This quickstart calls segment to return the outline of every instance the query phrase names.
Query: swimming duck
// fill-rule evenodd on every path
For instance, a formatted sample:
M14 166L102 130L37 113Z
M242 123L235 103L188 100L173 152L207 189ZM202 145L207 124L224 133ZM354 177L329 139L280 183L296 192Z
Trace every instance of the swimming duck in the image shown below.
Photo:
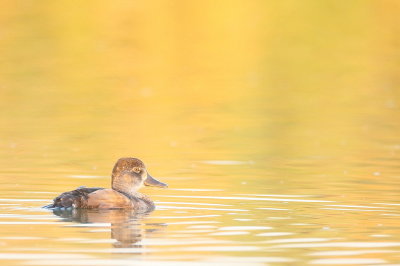
M144 164L140 159L134 158L120 158L116 163L112 171L111 189L100 188L96 187L92 188L80 187L72 191L65 192L54 199L52 204L45 206L47 208L73 208L96 209L133 209L139 212L145 212L153 210L155 206L153 202L149 197L138 192L143 185L166 188L167 185L153 178L148 172Z

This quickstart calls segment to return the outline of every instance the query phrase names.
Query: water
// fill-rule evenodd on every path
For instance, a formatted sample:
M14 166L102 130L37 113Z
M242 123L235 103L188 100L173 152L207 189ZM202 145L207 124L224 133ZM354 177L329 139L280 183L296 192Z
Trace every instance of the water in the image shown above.
M334 264L392 265L400 262L400 137L398 25L399 6L396 1L308 2L231 1L186 3L178 2L85 2L78 8L70 1L12 1L2 3L0 41L0 258L2 265L188 265L330 265ZM134 155L144 161L153 176L169 185L168 189L146 188L142 190L156 202L157 209L148 215L137 215L128 211L53 211L40 208L60 193L80 186L109 187L111 170L116 159Z

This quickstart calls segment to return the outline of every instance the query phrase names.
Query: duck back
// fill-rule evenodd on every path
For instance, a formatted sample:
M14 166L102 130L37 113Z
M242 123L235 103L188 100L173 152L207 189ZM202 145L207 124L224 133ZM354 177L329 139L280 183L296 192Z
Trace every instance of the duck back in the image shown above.
M48 208L68 208L72 207L79 208L85 208L85 204L86 205L89 198L89 194L99 190L103 190L105 188L93 187L95 188L80 187L76 189L71 191L65 192L58 196L59 197L54 198L53 203L43 207Z

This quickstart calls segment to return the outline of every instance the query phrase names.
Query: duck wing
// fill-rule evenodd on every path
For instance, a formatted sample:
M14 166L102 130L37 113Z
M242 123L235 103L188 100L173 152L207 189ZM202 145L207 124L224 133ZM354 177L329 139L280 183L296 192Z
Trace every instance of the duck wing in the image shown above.
M93 187L95 188L79 187L76 189L71 191L65 192L58 196L59 197L54 198L53 203L48 205L44 206L44 208L65 208L74 207L78 208L86 204L87 201L89 197L89 194L96 191L104 189L105 188Z

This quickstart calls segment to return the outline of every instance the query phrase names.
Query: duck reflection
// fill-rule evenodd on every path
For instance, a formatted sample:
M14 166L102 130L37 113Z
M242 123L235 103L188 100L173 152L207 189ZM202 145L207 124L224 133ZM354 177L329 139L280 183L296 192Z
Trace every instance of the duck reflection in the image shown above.
M146 224L143 220L150 213L138 213L134 211L119 209L110 209L106 210L96 209L74 209L70 210L64 209L53 209L53 213L58 216L63 218L63 221L82 223L84 224L89 223L111 223L111 238L117 241L113 243L113 247L118 248L142 248L141 241L146 238L163 230L168 225L163 223L156 223Z

